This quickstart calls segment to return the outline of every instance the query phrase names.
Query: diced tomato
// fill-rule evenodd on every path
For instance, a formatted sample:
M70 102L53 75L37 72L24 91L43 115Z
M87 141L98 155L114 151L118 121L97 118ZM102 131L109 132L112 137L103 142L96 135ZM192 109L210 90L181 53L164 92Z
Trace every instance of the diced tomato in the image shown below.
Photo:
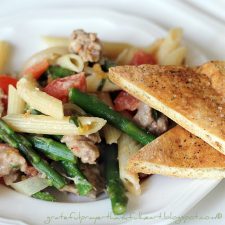
M139 100L134 97L130 95L126 92L125 91L121 91L118 95L114 101L115 107L116 110L118 111L122 111L126 110L133 111L137 109L139 104Z
M2 90L6 96L8 95L8 87L10 84L14 86L15 87L16 87L17 81L18 80L14 78L7 75L0 75L0 89L2 89ZM3 104L5 109L7 108L7 97L6 98L0 99L0 102L1 100Z
M39 77L48 69L49 65L48 61L46 60L45 60L41 61L41 62L34 65L26 69L23 73L24 74L32 74L35 79L41 78Z
M44 91L50 95L63 101L63 102L67 102L68 101L68 97L69 89L73 87L78 89L82 91L86 91L86 87L87 89L85 74L83 73L79 73L81 74L78 74L70 76L63 78L59 78L54 80L47 85L44 89Z
M17 81L18 80L14 78L7 75L0 75L0 87L7 96L8 92L8 87L10 84L14 86L15 87L16 87Z
M141 51L137 51L134 55L130 63L131 65L135 65L150 64L157 64L156 60L152 54L144 52L145 51L139 50Z
M133 112L126 110L124 111L119 112L125 117L131 120L132 120L132 119L134 115L133 114Z

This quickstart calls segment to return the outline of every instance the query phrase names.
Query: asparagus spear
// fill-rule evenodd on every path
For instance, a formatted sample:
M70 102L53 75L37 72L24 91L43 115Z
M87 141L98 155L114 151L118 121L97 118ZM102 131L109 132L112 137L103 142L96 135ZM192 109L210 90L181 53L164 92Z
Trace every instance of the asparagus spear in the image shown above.
M29 139L32 143L35 148L42 152L51 159L57 161L63 161L61 160L69 161L73 163L77 163L77 159L74 155L71 150L67 148L67 146L63 144L53 140L50 138L41 137L37 136L30 136Z
M151 134L150 134L145 130L137 126L136 124L119 113L110 108L110 107L100 100L95 96L89 95L78 90L79 89L72 88L69 93L69 95L70 101L79 106L85 111L95 116L100 117L105 119L114 126L119 129L126 133L134 139L144 145L148 144L150 142L156 138Z
M67 76L73 75L75 72L65 68L58 66L50 66L47 71L47 72L53 79L66 77Z
M32 150L31 145L27 139L21 135L17 134L1 119L0 120L0 133L4 135L5 138L2 140L4 141L10 145L10 146L18 148L19 150L32 165L39 171L46 175L48 179L52 184L52 185L58 189L59 189L63 188L66 184L65 179L58 173L52 168L51 168L47 162L43 161L40 157L36 152ZM16 143L15 145L11 145L11 143ZM0 136L1 139L3 137L1 136Z
M52 183L52 185L58 189L59 189L63 188L66 184L66 182L63 176L56 171L51 167L50 166L46 161L42 160L40 162L35 164L33 163L32 165L39 171L45 174L50 182Z
M47 138L35 136L30 136L30 140L34 146L36 148L42 152L48 157L56 161L61 161L61 164L67 175L71 178L72 178L77 188L80 195L86 195L91 191L92 187L92 186L85 177L79 169L78 166L77 162L77 158L73 155L72 151L67 148L66 145L63 144L53 140L51 138Z
M0 129L0 139L5 142L7 143L12 147L17 148L18 146L16 141L14 141L14 139L8 137L8 136L5 132Z
M55 197L50 194L51 193L45 192L40 192L42 191L38 192L32 195L32 197L38 199L46 201L51 201L52 202L56 200Z
M3 139L6 142L11 146L15 148L18 148L22 153L24 155L31 161L36 163L40 161L40 157L27 145L28 143L23 139L21 135L17 134L1 119L0 120L0 128Z
M93 188L91 184L85 177L78 167L78 165L67 161L62 161L61 164L68 176L73 179L74 182L77 188L80 195L87 195L92 189Z
M121 180L120 179L119 171L119 167L117 158L118 154L117 144L113 144L109 145L105 144L102 144L101 147L103 148L104 170L106 182L107 190L107 192L111 201L112 209L114 214L118 215L123 214L127 211L126 210L128 199L126 195L125 194L125 190Z

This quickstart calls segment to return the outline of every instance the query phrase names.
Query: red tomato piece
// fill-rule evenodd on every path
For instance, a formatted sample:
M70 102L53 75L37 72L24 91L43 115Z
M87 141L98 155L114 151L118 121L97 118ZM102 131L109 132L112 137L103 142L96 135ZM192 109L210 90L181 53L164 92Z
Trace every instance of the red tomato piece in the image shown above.
M126 92L125 91L121 91L118 95L114 101L115 107L116 110L118 111L122 111L126 110L133 111L137 109L139 104L139 100L132 96Z
M74 87L75 88L79 89L81 91L86 91L86 86L87 88L85 74L83 73L79 73L81 74L77 74L63 78L59 78L54 80L47 85L44 89L44 91L50 95L63 101L64 102L68 101L68 99L69 89Z
M39 77L48 69L49 65L48 61L46 60L44 60L26 69L23 73L24 74L32 74L35 79L41 78Z
M17 81L18 80L14 78L7 75L0 75L0 87L6 95L7 93L8 95L8 87L10 84L14 86L15 87L16 87Z
M141 51L138 51L134 54L132 59L130 63L131 65L135 65L150 64L157 64L156 60L152 54L144 52L145 51L139 50Z

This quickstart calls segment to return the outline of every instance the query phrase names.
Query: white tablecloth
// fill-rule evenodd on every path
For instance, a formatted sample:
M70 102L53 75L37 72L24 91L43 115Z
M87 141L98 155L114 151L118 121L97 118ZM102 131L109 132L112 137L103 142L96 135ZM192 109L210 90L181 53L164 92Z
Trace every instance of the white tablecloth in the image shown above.
M152 20L167 29L178 26L183 28L185 33L185 37L189 42L193 43L199 47L212 59L225 59L225 13L225 1L221 0L189 0L185 1L169 0L96 0L62 0L1 0L0 3L0 19L6 16L12 15L25 8L28 10L32 7L38 8L54 6L60 8L60 6L96 6L109 8L136 15ZM213 191L185 215L181 221L177 221L175 224L198 225L220 225L225 224L225 181L222 181Z

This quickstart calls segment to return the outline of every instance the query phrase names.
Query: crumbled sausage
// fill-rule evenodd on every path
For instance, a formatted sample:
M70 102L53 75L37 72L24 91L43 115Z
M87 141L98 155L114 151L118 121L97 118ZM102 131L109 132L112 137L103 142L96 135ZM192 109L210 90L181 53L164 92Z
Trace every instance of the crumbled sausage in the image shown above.
M69 51L72 53L78 54L83 60L85 62L96 62L100 60L102 49L101 43L96 34L94 33L87 33L83 30L82 29L78 29L78 30L73 31L69 45Z
M151 133L158 135L162 134L163 133L168 130L168 119L165 115L161 114L159 116L157 119L153 117L153 109L147 105L143 103L140 103L138 110L136 114L133 119L136 123L144 128L148 129Z
M141 126L145 128L150 127L148 126L152 126L151 125L154 120L154 118L152 116L152 109L147 105L141 102L139 105L138 110L133 119L134 119L135 122Z
M97 196L103 192L105 191L105 181L101 173L101 169L100 165L96 164L95 165L85 164L81 164L80 167L81 170L84 174L90 183L93 185L94 189L94 190L91 192Z
M161 114L157 120L152 122L151 126L148 127L149 132L154 134L159 135L163 133L168 130L168 118L163 114Z
M83 136L75 135L66 135L62 138L61 142L66 143L67 146L73 151L74 155L75 155L80 158L83 163L95 164L96 162L96 160L99 156L100 155L99 150L95 144L95 142L87 137Z
M98 132L96 133L95 133L85 136L94 143L100 143L101 142L101 138Z
M4 144L0 144L0 177L6 176L19 170L23 172L25 172L27 167L27 164L25 160L19 153L17 149L7 146L9 145Z

